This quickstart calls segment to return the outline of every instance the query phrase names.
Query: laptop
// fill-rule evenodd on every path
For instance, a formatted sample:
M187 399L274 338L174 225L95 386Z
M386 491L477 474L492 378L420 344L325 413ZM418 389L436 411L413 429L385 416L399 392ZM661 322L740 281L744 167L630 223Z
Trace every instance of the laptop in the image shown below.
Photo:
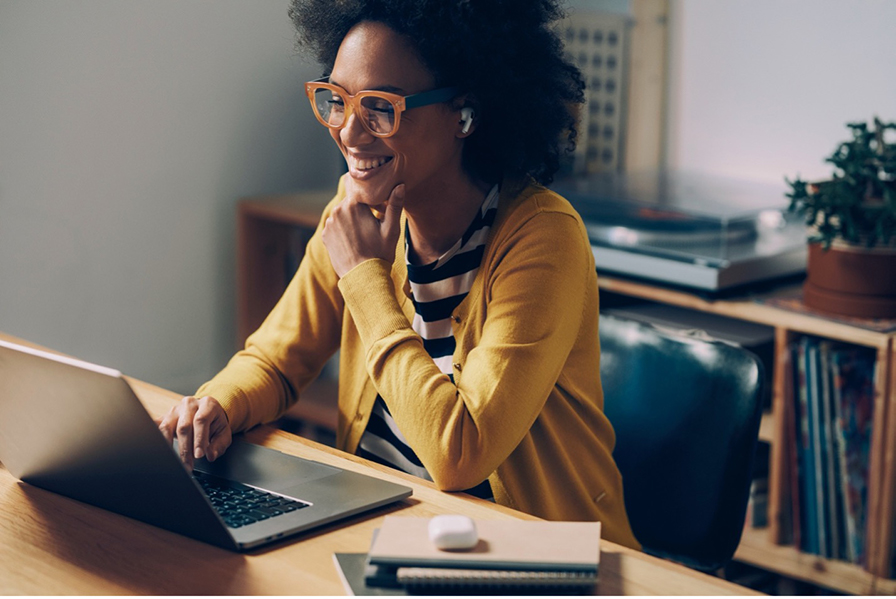
M214 462L196 459L192 473L183 465L174 447L170 446L121 373L115 370L0 340L0 462L15 476L26 483L214 545L237 551L247 550L409 497L413 491L407 487L254 445L236 437L226 452Z

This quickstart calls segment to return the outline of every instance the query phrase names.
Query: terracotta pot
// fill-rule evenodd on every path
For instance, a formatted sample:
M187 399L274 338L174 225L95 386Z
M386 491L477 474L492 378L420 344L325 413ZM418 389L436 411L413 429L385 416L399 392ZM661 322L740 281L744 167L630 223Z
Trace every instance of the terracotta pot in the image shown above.
M820 243L809 243L808 275L803 288L803 300L807 307L835 314L865 318L896 318L896 247L874 247L870 248L835 241L828 250L824 250Z

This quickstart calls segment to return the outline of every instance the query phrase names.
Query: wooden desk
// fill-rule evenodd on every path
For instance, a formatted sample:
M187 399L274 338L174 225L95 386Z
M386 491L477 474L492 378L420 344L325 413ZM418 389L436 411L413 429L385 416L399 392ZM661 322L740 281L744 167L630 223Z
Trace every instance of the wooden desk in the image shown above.
M43 595L65 594L88 595L110 594L187 595L328 595L345 594L331 557L334 552L366 552L372 534L386 514L426 517L444 513L461 513L480 519L535 519L529 515L464 495L440 492L429 482L364 461L358 458L263 425L246 434L248 440L285 452L412 486L414 495L405 501L244 554L233 553L21 483L0 464L0 594ZM605 541L602 545L599 593L613 595L734 595L755 594L750 590ZM128 379L151 416L163 415L180 396L140 381ZM23 342L0 333L0 337L15 342Z

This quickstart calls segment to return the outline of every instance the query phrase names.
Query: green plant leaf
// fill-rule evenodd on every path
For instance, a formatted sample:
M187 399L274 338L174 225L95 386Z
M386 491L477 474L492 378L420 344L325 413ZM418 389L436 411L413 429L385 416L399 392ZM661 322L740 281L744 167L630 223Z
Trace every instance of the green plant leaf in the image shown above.
M834 166L830 180L809 184L798 177L792 181L784 177L791 191L785 195L790 199L789 211L804 214L806 223L811 226L818 224L817 234L813 236L827 248L834 239L839 238L854 242L864 242L872 245L877 242L888 243L896 234L896 139L889 139L888 133L896 131L896 122L884 122L875 116L871 126L863 122L846 123L853 139L838 144L832 154L823 160Z

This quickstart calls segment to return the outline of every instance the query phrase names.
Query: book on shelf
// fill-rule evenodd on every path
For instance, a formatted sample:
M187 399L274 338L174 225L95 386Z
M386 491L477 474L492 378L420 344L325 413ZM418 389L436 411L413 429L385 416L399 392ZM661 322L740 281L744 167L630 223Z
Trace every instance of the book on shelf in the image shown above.
M479 543L469 551L440 550L429 540L428 519L387 516L374 537L368 554L336 554L335 560L347 589L355 594L368 594L364 589L378 589L377 594L430 593L452 594L461 593L491 594L498 593L530 594L534 593L565 594L592 593L595 589L599 565L600 523L494 520L476 520Z
M808 337L802 337L793 347L793 364L795 371L795 398L798 430L796 436L799 457L798 466L799 492L796 498L799 504L800 549L809 553L817 553L819 545L816 518L815 470L812 451L813 445L813 437L811 427L812 418L809 410L807 361L809 341Z
M842 387L844 381L840 372L841 353L834 352L831 357L832 391L832 406L834 410L834 436L836 440L836 462L840 487L839 507L843 516L842 520L844 537L843 550L843 558L852 563L858 563L860 553L853 543L858 537L855 524L855 518L850 515L853 503L850 498L848 490L849 468L847 453L846 431L848 426L845 419L849 412L848 408L842 405L843 398Z
M866 348L842 347L832 357L834 376L834 392L838 412L837 423L835 428L843 446L841 460L841 484L843 499L843 510L847 541L847 553L855 563L864 563L865 551L867 492L874 400L875 352Z
M846 455L839 418L841 407L837 405L841 397L835 386L835 359L844 349L829 341L824 341L821 345L825 378L823 382L826 413L826 428L829 441L827 445L827 469L828 491L830 499L830 511L828 517L828 522L831 529L831 540L832 558L841 560L852 561L848 551L847 529L845 507L845 480L843 474L846 465L840 462Z
M835 460L837 440L834 434L834 424L831 385L831 362L832 342L828 340L818 342L819 375L820 423L825 441L822 446L824 471L823 475L825 503L825 516L824 525L827 531L827 551L825 556L832 559L843 559L840 542L842 522L839 497L841 493Z
M780 508L778 542L785 544L792 544L800 548L801 538L800 521L801 513L799 501L800 483L798 462L800 457L797 448L798 419L795 384L796 376L794 372L794 351L791 345L781 358L780 367L784 369L784 440L785 444L783 452L785 461L784 470L787 483L786 491L789 495L789 500Z
M817 530L818 547L815 553L824 557L829 556L828 533L826 522L827 504L826 484L824 475L825 471L825 453L824 448L827 441L823 426L824 422L821 412L820 383L821 376L819 370L820 365L818 344L816 340L808 338L807 355L807 376L811 440L811 458L814 471L814 485L809 491L815 495L814 525Z
M864 563L865 519L874 391L874 364L876 355L873 349L804 336L790 346L791 384L788 388L794 417L790 423L788 455L796 470L792 490L792 539L801 550L828 558Z

